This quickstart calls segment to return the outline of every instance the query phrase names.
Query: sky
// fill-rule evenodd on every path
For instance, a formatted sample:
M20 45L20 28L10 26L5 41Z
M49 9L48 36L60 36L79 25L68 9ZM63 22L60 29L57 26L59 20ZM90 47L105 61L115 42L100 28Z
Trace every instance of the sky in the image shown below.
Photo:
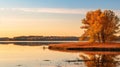
M101 9L103 10L108 9L113 10L120 18L120 10L119 3L120 5L120 0L0 0L0 37L7 37L24 36L32 35L39 36L80 36L83 34L83 30L79 27L82 26L81 21L82 18L84 18L86 13L91 10Z

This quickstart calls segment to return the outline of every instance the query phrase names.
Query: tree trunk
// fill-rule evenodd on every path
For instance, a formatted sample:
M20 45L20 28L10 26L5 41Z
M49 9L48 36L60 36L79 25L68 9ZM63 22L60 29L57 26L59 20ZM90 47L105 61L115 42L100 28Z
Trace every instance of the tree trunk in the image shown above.
M97 34L98 40L98 42L101 43L100 33Z
M102 31L101 34L102 43L105 43L105 35Z

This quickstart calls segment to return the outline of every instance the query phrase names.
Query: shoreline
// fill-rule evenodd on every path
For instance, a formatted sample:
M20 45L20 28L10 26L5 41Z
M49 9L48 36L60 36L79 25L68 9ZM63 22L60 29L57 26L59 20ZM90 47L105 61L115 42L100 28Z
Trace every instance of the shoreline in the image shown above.
M49 49L54 50L62 50L75 51L113 51L114 52L115 51L120 52L120 43L95 43L81 42L78 42L74 43L70 43L56 44L51 44L49 45Z

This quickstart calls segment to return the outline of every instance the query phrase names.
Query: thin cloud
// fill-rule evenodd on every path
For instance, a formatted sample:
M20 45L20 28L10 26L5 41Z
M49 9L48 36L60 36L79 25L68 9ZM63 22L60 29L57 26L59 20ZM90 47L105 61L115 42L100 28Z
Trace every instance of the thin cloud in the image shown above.
M0 11L15 11L28 12L42 13L52 13L65 14L79 14L84 15L89 11L94 10L96 9L73 9L59 8L0 8ZM114 11L116 15L120 16L120 10L112 10Z
M116 15L120 17L120 10L112 10L114 11Z
M0 11L16 11L29 12L42 13L52 13L65 14L85 14L92 9L72 9L58 8L0 8Z

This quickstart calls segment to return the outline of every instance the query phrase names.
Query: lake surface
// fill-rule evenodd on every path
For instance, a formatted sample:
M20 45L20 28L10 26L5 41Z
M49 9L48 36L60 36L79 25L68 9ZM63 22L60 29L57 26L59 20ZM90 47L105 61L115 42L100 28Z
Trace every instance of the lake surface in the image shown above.
M38 46L38 43L28 43L30 42L26 43L22 42L20 43L4 43L0 44L0 67L120 67L120 54L118 53L114 53L116 54L110 52L106 54L107 53L101 54L92 53L78 52L73 52L75 53L69 52L64 52L49 50L48 47L48 42L47 45L45 44L40 43Z

